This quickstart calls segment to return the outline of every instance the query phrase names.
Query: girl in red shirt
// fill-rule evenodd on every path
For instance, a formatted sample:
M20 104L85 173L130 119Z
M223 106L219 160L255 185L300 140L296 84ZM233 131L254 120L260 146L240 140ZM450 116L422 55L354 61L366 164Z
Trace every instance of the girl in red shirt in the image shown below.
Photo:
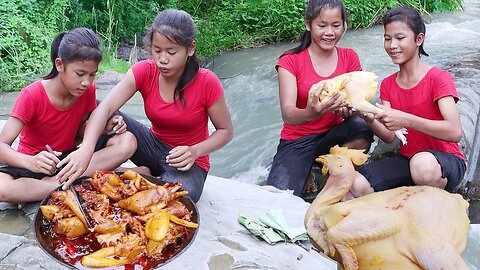
M85 139L79 150L73 153L59 164L67 166L59 174L63 180L72 175L80 175L86 167L87 162L93 151L95 142L100 134L101 128L107 120L112 115L134 95L136 91L140 92L144 100L144 110L151 123L150 128L124 114L128 129L137 137L138 149L130 159L138 166L146 167L153 176L161 176L164 180L181 183L183 188L188 191L193 201L198 201L202 192L207 173L210 168L208 154L224 146L232 139L233 133L231 118L223 94L223 89L217 77L211 71L199 67L199 62L195 54L195 26L190 14L180 10L168 9L159 13L145 37L144 42L147 48L151 51L152 59L139 62L131 67L124 78L109 93L92 115L88 123ZM208 124L209 118L216 129L209 135Z
M44 198L61 184L54 177L60 161L67 153L72 151L83 135L83 126L89 115L96 107L95 88L94 79L100 62L102 58L99 38L92 30L84 28L78 28L68 32L61 33L52 41L51 56L53 67L50 73L41 80L36 81L22 90L17 99L10 115L0 135L0 161L8 166L0 167L0 201L21 203L40 200ZM110 119L108 126L103 125L102 130L119 134L114 136L105 137L96 144L96 149L104 148L94 153L91 159L87 160L86 170L77 176L93 174L96 169L114 169L131 156L136 148L136 142L134 137L130 132L126 132L126 127L121 116ZM14 150L11 145L20 134L18 149ZM50 153L47 149L47 144L56 151L65 153Z
M328 153L330 148L336 145L346 146L353 149L369 149L373 136L364 120L354 114L347 107L342 107L343 99L337 95L325 102L319 102L320 89L316 89L315 95L310 98L309 93L312 86L322 80L329 79L348 72L361 70L360 62L357 54L353 49L337 47L337 43L345 32L346 10L341 0L328 1L324 0L310 0L305 11L305 24L306 30L303 35L299 46L284 53L280 58L276 67L278 73L280 104L282 116L284 122L281 137L266 184L280 188L293 190L294 195L301 196L303 192L312 192L316 190L310 171L316 157Z
M366 114L364 118L377 136L386 142L391 143L394 138L393 131L405 127L408 131L406 145L400 145L400 155L369 163L359 168L350 196L356 197L376 191L389 189L401 186L418 185L427 185L453 191L462 181L466 168L466 164L458 143L462 136L459 112L456 103L458 99L458 94L452 78L448 72L429 65L420 59L421 54L428 56L423 47L425 36L425 24L419 13L410 7L399 7L388 12L384 18L384 46L385 50L395 64L399 65L399 71L389 76L382 81L380 89L380 95L383 105L377 105L385 111L376 115Z

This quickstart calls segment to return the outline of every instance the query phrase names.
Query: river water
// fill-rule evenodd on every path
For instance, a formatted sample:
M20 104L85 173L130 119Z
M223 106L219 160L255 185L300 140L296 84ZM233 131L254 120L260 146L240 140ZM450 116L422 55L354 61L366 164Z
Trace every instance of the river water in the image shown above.
M267 46L250 50L228 52L217 55L208 64L208 68L212 69L220 78L225 89L227 102L233 117L235 136L231 143L222 149L212 154L212 169L211 174L244 182L261 184L265 181L272 158L275 153L282 124L279 106L277 75L274 68L280 54L284 51L297 45L288 43ZM464 135L460 143L467 157L474 141L475 127L479 113L480 55L479 47L480 39L480 0L467 0L463 11L459 12L437 14L427 18L428 21L424 48L431 57L423 57L428 63L449 70L454 78L460 97L459 106ZM383 26L375 26L368 29L346 32L339 45L354 48L358 53L364 70L376 72L379 76L379 81L399 68L391 62L383 48Z

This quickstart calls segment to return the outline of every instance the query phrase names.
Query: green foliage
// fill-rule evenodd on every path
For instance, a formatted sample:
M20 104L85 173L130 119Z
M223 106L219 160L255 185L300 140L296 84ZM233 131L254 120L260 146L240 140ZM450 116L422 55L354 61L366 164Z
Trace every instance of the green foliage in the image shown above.
M379 22L384 14L389 10L395 7L402 6L410 6L422 13L428 14L430 12L437 12L452 11L461 9L462 0L370 0L366 1L348 0L343 0L351 19L351 27L355 29L368 27Z
M112 70L121 73L126 73L130 67L129 63L126 61L121 60L114 57L106 57L106 59L101 61L97 74L97 78L103 74L107 71Z
M0 84L1 90L9 91L18 90L36 78L40 74L45 74L50 66L49 53L49 49L53 34L57 32L62 25L58 23L65 20L63 12L67 5L68 0L39 1L34 2L26 0L14 0L0 2L0 74Z
M171 7L185 10L191 14L196 22L198 31L197 36L198 47L197 52L201 58L206 58L215 53L225 50L245 48L282 41L292 41L301 33L304 28L303 19L304 5L304 1L294 0L256 0L234 1L199 0L195 1L170 1L166 7Z
M122 72L129 68L127 62L115 60L115 46L122 37L130 37L136 34L141 35L149 26L160 10L167 8L183 9L191 14L197 26L197 52L200 58L205 59L216 53L226 50L245 48L279 42L295 40L304 30L303 14L306 0L132 0L0 0L0 75L0 91L14 91L20 89L49 71L51 67L49 54L51 41L58 32L79 27L88 27L98 32L102 40L104 59L101 64L99 75L106 69L112 69ZM462 0L343 0L350 16L350 26L355 29L369 26L378 22L382 15L391 8L401 5L409 5L425 13L458 10L461 6Z
M160 10L160 5L166 1L138 0L107 0L103 1L93 0L70 0L70 8L67 13L69 20L67 24L67 28L73 28L81 26L93 29L101 35L105 47L105 51L109 56L114 46L121 37L130 36L136 33L144 31L151 23Z

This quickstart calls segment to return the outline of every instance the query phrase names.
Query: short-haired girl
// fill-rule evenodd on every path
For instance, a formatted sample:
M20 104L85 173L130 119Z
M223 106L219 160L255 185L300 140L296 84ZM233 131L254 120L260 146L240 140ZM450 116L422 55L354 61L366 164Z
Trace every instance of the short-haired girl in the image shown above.
M386 111L374 116L367 114L365 118L375 134L384 141L389 143L393 141L394 137L393 131L405 127L408 132L406 145L400 145L400 152L398 156L382 159L360 167L351 194L356 197L375 191L380 191L401 186L426 185L454 191L461 182L466 170L466 164L458 143L461 139L462 133L459 113L456 103L459 97L451 75L447 71L429 65L420 59L421 54L428 56L423 47L426 29L424 21L417 11L409 7L399 7L389 11L384 17L384 48L394 64L399 65L399 71L385 78L382 82L380 88L380 97L383 105L377 105Z

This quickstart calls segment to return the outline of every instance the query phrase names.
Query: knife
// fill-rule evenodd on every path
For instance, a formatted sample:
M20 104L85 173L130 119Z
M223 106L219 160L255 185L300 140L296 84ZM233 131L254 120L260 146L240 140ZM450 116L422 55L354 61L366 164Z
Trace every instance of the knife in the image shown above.
M87 214L85 212L84 207L88 207L88 203L81 197L75 189L73 185L70 185L69 188L72 192L79 207L79 209L83 217L86 222L87 228L91 231L93 231L93 226L88 218ZM47 144L46 143L46 148L49 153L56 155L52 148ZM57 189L58 189L64 185L64 183L61 183ZM62 168L57 168L56 172L60 169Z
M50 145L46 144L45 146L48 152L56 156L57 156L53 149L52 149ZM61 168L57 168L54 173L58 172Z
M74 195L76 201L79 207L81 213L86 222L87 228L88 230L93 231L94 226L92 224L89 219L87 214L83 208L88 206L88 203L80 196L76 190L73 185L70 185L70 189Z

